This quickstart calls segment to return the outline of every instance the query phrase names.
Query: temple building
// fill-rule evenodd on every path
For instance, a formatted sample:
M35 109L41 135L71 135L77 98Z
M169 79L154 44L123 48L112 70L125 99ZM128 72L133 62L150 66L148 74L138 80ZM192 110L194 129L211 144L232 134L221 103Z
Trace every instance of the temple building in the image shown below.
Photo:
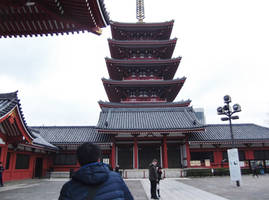
M178 39L171 39L174 21L150 23L144 22L144 12L143 1L137 1L137 16L138 22L128 23L109 21L104 5L102 0L84 1L77 0L78 6L73 7L72 0L63 1L59 0L44 3L21 0L15 5L7 7L9 1L0 4L0 16L7 21L0 21L0 36L4 37L53 34L66 33L84 30L99 34L100 28L110 24L112 39L108 39L108 44L111 56L104 59L110 77L101 79L109 101L98 101L101 110L97 126L28 126L24 118L19 100L16 92L0 94L0 160L5 165L4 180L14 180L44 176L48 173L67 173L70 169L75 170L79 168L75 153L78 146L85 142L92 142L100 145L102 152L102 161L114 168L119 165L125 178L146 178L149 163L155 158L163 168L167 177L176 177L183 176L184 169L195 168L213 168L228 167L227 156L227 149L231 148L233 141L239 150L240 164L242 168L249 168L252 160L260 161L265 169L269 167L269 128L264 127L253 124L233 124L234 142L231 137L229 125L217 124L206 124L203 110L192 108L190 99L175 101L186 81L186 77L175 77L175 73L180 70L181 57L172 57ZM23 21L18 21L20 15L24 16ZM44 14L48 15L45 19Z

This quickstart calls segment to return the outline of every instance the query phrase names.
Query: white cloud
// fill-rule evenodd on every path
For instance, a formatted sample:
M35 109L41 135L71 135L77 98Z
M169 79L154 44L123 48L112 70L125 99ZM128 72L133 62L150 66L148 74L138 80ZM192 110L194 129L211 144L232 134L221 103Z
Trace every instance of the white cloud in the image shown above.
M241 103L242 111L239 115L241 119L236 122L253 122L267 126L269 108L267 88L269 84L268 77L269 28L267 25L269 17L267 0L254 1L249 0L227 1L205 0L183 0L179 1L169 0L164 1L158 0L145 0L146 21L166 21L174 19L175 23L172 36L179 38L173 57L181 55L183 58L175 77L187 76L187 81L177 98L178 100L191 98L193 107L205 107L207 122L222 123L216 113L216 108L224 103L222 99L225 94L231 94L234 103ZM97 101L107 99L101 80L102 76L108 78L104 57L110 56L108 44L106 39L110 37L110 28L105 28L101 37L89 33L60 36L17 39L0 39L0 67L1 71L0 80L0 92L10 92L18 89L23 109L27 122L31 125L96 125L100 110ZM113 21L135 22L135 1L118 0L114 1L106 0L105 3Z

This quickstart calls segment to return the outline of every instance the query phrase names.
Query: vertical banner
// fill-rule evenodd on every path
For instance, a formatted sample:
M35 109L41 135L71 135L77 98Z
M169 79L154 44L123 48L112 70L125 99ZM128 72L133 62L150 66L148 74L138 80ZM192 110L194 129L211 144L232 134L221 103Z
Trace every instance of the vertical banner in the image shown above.
M231 149L227 150L229 163L230 177L232 181L240 181L241 183L241 172L239 158L238 153L238 149L236 148Z

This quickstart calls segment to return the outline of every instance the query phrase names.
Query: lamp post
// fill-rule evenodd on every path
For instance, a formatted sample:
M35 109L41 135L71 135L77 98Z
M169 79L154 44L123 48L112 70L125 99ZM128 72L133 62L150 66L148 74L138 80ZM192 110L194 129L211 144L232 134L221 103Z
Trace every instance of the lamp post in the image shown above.
M234 113L241 112L241 106L238 104L234 104L231 109L230 102L231 104L231 98L229 95L225 95L224 97L224 101L225 105L222 107L218 107L217 110L218 115L226 115L226 117L222 117L221 120L224 121L229 121L230 130L232 143L232 149L233 149L237 152L236 159L237 161L238 159L238 151L239 150L235 149L235 145L233 132L232 125L232 120L240 119L239 118L239 116L233 116ZM230 171L230 175L233 173L231 169L233 167L230 165L237 165L237 171L239 167L239 173L241 178L241 175L239 163L233 161L231 164L232 157L231 159L229 156L229 151L228 153L229 165ZM239 188L240 184L240 180L236 180L236 184ZM231 178L232 180L232 177Z

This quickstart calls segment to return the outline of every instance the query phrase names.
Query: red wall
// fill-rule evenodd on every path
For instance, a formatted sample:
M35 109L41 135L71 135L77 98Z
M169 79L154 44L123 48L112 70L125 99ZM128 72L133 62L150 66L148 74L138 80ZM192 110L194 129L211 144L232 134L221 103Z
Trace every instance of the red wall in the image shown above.
M10 158L9 169L5 169L3 175L3 181L19 180L24 179L30 179L34 177L35 170L35 166L36 158L39 157L39 158L43 158L43 168L42 175L45 176L49 167L49 155L45 154L36 153L32 152L20 151L13 152L15 151L9 150L7 151L7 145L1 145L1 159L0 159L3 163L4 169L6 166L6 162L7 152L11 152L10 153ZM25 154L30 155L29 165L29 169L15 169L16 161L16 156L18 153L21 154Z
M227 162L222 164L221 162L223 159L222 152L228 150L225 148L197 148L193 149L190 149L190 152L203 152L212 151L214 155L214 162L209 164L211 164L211 166L210 167L206 167L203 165L200 167L210 168L228 167L229 167ZM254 158L254 150L269 150L269 147L256 147L250 148L244 147L246 148L238 148L238 150L241 150L245 152L245 160L253 160ZM196 166L195 166L191 166L194 168L200 168ZM244 166L247 167L249 166Z

